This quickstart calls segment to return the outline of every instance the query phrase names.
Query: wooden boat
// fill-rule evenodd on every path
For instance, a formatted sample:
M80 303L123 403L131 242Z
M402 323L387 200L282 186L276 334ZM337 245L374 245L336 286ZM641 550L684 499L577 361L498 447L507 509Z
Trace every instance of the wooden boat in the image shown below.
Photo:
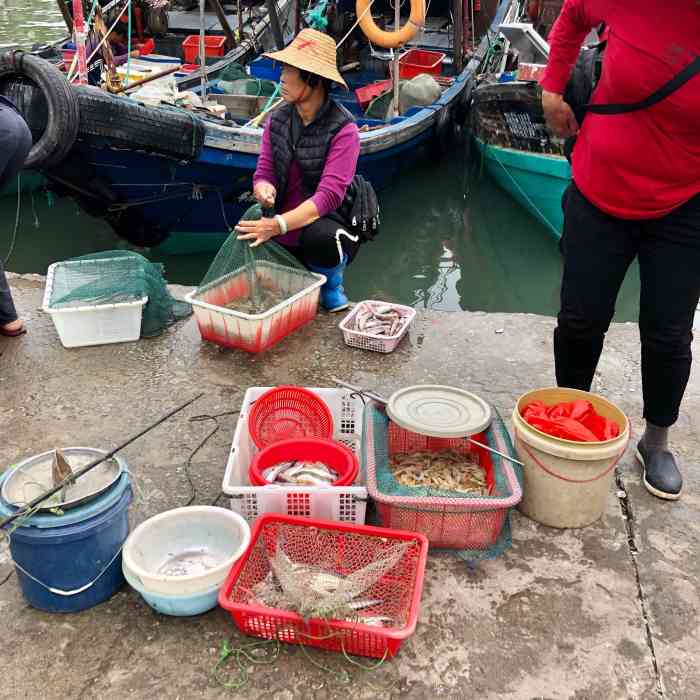
M140 246L166 245L169 250L181 252L217 247L245 209L260 148L262 128L244 116L229 113L226 120L191 112L181 124L182 153L157 147L159 142L174 130L158 126L160 120L176 119L171 107L145 107L126 97L106 95L98 99L91 93L92 102L102 101L102 113L118 113L117 117L102 120L97 129L80 130L73 148L63 163L45 172L53 188L60 194L71 194L88 213L105 218L119 235ZM375 118L365 116L362 95L367 88L379 90L388 73L388 57L362 42L345 54L343 74L351 89L347 92L334 90L333 96L356 115L361 134L361 152L358 170L380 188L389 183L400 186L396 177L428 153L433 156L447 148L454 124L464 122L476 72L489 48L488 35L505 20L514 3L510 0L481 0L480 9L472 13L470 1L432 0L426 28L405 49L431 52L429 58L443 54L432 70L441 87L439 97L430 104L411 107L398 116ZM148 126L154 143L130 141L124 125ZM373 6L374 17L390 31L392 24L390 5L377 0ZM81 103L81 122L102 119L95 104L87 104ZM347 25L342 12L336 8L329 29L341 36ZM217 84L212 80L206 85L212 99L217 99ZM449 20L453 9L464 15L464 23Z
M484 169L498 184L545 226L556 239L560 238L563 226L562 197L571 180L570 165L564 154L564 142L552 135L546 127L541 105L541 92L536 82L546 64L549 51L548 45L538 32L536 26L529 22L506 22L498 27L499 37L496 50L489 54L480 68L480 82L472 93L471 128L476 145L481 155ZM547 28L554 20L550 12ZM517 54L517 65L510 59ZM550 11L557 9L550 3Z

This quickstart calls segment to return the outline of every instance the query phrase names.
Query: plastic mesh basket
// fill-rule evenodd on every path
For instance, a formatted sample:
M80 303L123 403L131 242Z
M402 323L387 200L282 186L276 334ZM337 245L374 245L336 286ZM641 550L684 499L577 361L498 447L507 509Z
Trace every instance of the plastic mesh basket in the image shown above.
M367 300L357 304L347 316L340 322L339 327L343 334L344 342L349 346L384 353L391 353L396 349L408 331L409 327L416 317L416 311L413 307L373 300ZM356 316L365 303L371 306L389 306L400 313L404 317L405 321L397 333L391 336L376 335L370 332L364 332L353 329Z
M522 491L519 481L509 462L478 447L474 447L466 440L451 440L432 438L412 433L392 424L384 412L373 404L366 408L361 461L366 476L368 493L375 502L379 521L385 527L410 530L423 533L434 547L449 549L485 551L497 545L507 521L508 511L522 499ZM389 467L389 456L399 453L450 449L477 456L480 464L486 471L489 495L473 496L418 487L410 487L399 484L394 478ZM513 452L503 437L505 427L497 416L488 431L475 439L506 453Z
M234 566L220 592L219 604L228 611L241 631L252 636L311 646L358 655L380 658L394 656L402 642L414 632L417 621L429 542L422 535L366 526L319 521L269 514L261 517L253 525L250 548ZM283 541L285 554L294 562L305 565L319 566L344 578L386 555L387 551L401 542L409 543L400 560L363 594L363 598L380 601L371 611L373 616L391 619L392 627L377 626L348 621L311 618L306 621L297 613L254 604L253 587L264 579L270 571L270 559Z

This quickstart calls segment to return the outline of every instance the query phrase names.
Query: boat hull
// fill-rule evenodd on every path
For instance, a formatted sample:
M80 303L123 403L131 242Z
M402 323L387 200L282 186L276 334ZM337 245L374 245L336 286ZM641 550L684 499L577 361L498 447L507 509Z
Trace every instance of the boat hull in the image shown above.
M533 153L491 145L475 138L476 144L482 156L484 168L491 178L543 224L557 240L562 236L563 224L562 197L571 180L571 172L569 163L564 157L539 153Z

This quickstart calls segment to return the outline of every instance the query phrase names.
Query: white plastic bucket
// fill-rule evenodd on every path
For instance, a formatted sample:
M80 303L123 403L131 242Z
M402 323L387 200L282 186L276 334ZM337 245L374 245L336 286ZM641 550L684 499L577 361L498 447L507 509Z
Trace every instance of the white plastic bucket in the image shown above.
M524 464L524 480L523 497L519 507L525 515L545 525L560 528L577 528L587 526L600 518L605 510L615 468L626 449L630 434L629 421L622 411L603 397L584 391L562 388L545 388L525 393L517 402L512 415L515 437L515 445L520 459ZM547 405L584 399L590 401L599 414L618 423L621 429L618 437L602 442L577 442L551 436L528 424L521 416L522 409L533 401L541 401Z
M138 587L150 593L168 596L186 596L201 593L223 583L233 564L245 551L250 541L250 529L248 523L238 514L224 508L205 506L192 506L170 510L150 518L135 529L124 544L123 553L124 570L128 570Z

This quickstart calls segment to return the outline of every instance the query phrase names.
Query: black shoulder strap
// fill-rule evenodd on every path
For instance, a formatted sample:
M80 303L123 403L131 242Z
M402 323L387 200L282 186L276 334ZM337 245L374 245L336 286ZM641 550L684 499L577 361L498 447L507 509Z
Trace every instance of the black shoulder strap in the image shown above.
M619 114L632 112L648 108L663 100L684 85L700 72L700 57L697 57L675 76L656 91L643 100L635 103L625 104L590 104L586 106L587 111L598 114L609 115Z

